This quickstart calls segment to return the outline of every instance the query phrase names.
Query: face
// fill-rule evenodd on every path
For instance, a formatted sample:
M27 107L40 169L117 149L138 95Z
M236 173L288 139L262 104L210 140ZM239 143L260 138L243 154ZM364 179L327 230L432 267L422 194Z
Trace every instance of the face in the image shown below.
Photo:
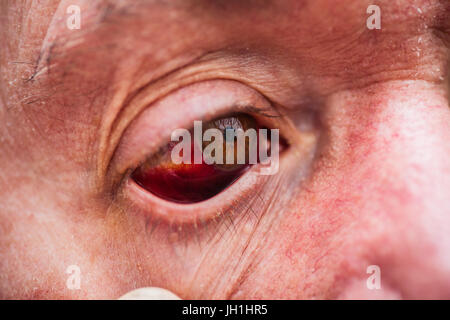
M150 286L164 287L185 299L241 299L450 298L450 200L449 3L445 1L375 1L381 10L381 30L366 27L368 1L287 0L283 1L130 1L49 0L1 3L0 84L0 298L116 298L133 289ZM238 171L220 189L214 175L207 175L200 187L190 180L175 191L176 181L161 182L157 187L143 187L148 167L165 168L157 158L177 128L192 129L195 120L224 128L237 119L244 124L280 130L279 171L269 175L258 174L260 163ZM68 7L75 4L80 8L81 28L68 28ZM75 264L81 277L79 289L70 288L68 269ZM367 283L374 265L382 287L374 290Z

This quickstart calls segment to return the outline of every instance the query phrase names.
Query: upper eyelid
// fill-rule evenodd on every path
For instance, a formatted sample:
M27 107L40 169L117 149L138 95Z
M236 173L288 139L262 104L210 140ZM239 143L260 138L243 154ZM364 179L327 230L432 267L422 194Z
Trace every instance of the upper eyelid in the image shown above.
M278 109L273 107L269 109L267 109L255 108L254 106L250 105L249 105L244 108L244 111L246 111L246 112L259 115L263 117L270 118L279 118L284 117L279 111ZM275 112L273 114L269 113L271 112Z
M267 110L259 109L251 105L248 105L243 108L241 113L247 113L250 115L254 115L256 114L262 117L265 117L270 119L272 118L276 118L283 117L282 115L278 115L278 114L273 115L266 113L270 110ZM156 151L150 154L145 158L132 167L130 170L131 171L137 168L142 165L146 162L151 158L152 158L154 154L164 150L165 146L164 142ZM212 121L223 118L234 116L237 112L230 112L228 113L220 114L215 117L215 118L207 120L208 121ZM192 127L188 127L184 129L192 130ZM236 107L236 105L235 105L231 107L231 109ZM170 139L170 137L167 138Z
M258 115L269 119L283 117L282 115L273 115L266 113L270 110L262 110L250 105L243 107L242 111L247 113L251 115ZM132 173L131 172L139 167L149 160L156 153L161 151L165 148L165 144L170 138L169 136L166 142L165 140L162 145L155 151L148 154L148 156L144 158L133 166L129 168L128 172ZM227 113L222 114L218 114L215 118L206 120L202 119L200 120L205 121L213 121L221 118L225 118L229 116L233 116L236 112L231 111ZM237 104L230 107L231 110L237 107ZM184 128L186 129L191 130L193 126Z
M283 99L277 103L273 103L273 100L266 94L271 91L264 85L256 85L259 81L258 74L250 74L250 77L243 77L241 72L238 73L233 71L236 67L242 67L241 61L242 55L231 55L226 51L216 50L213 52L197 52L179 64L170 68L170 72L165 73L152 80L150 85L145 81L142 80L138 81L139 85L133 85L133 89L132 93L126 96L124 103L126 107L120 107L117 114L124 113L128 109L139 109L133 114L139 114L144 110L136 105L143 105L157 103L159 100L164 99L175 92L199 83L219 80L239 83L258 93L263 98L269 102L271 108L267 108L267 110L276 109L281 112L283 104L288 101ZM114 119L110 126L111 133L108 136L123 134L121 122ZM254 69L266 68L267 63L257 59L253 59L251 68L243 68L248 72ZM212 69L208 67L214 62L222 66L220 78L215 78L216 66ZM110 148L104 148L112 150L105 155L109 161L115 149ZM258 108L250 110L254 113L259 113ZM271 117L275 117L275 114L266 113ZM180 81L180 85L172 85ZM153 93L158 90L158 94ZM281 115L279 111L277 117ZM119 130L119 134L114 133ZM277 98L276 94L273 98ZM103 175L100 171L100 176Z

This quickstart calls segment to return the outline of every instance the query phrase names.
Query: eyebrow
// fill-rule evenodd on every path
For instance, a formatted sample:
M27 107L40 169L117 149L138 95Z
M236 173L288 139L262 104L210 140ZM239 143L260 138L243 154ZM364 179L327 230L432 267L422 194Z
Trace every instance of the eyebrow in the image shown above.
M110 0L103 0L98 4L91 7L87 11L81 12L82 18L82 24L87 25L79 33L66 35L57 34L52 42L47 43L45 47L41 48L39 56L35 64L35 70L31 76L27 81L32 81L40 74L49 68L58 48L62 44L66 44L71 43L95 33L98 29L106 25L125 23L124 18L131 16L139 17L145 13L145 9L151 9L156 7L163 14L165 10L168 11L173 9L182 10L191 14L193 18L199 18L198 12L211 16L240 13L246 15L250 11L258 11L267 9L275 3L275 0L144 0L138 1L130 0L126 0L120 3ZM91 18L86 20L86 16Z
M239 13L243 11L247 12L250 10L254 11L266 9L274 4L276 0L143 0L139 1L127 0L119 4L115 1L109 0L103 0L102 4L98 5L99 11L98 15L101 17L98 21L101 23L107 21L112 17L118 17L133 13L133 9L140 13L142 8L151 8L157 6L160 8L175 9L193 12L200 10L212 15L217 14L222 14L227 12L232 13ZM303 2L308 0L299 0Z
M121 11L126 7L130 8L134 7L151 6L156 5L181 9L191 10L200 8L204 10L230 10L235 11L244 10L257 10L262 8L266 8L274 3L276 0L143 0L139 1L127 0L125 6L121 6ZM109 13L114 13L117 7L117 2L110 0L104 0L103 5L105 6L104 10L110 10Z

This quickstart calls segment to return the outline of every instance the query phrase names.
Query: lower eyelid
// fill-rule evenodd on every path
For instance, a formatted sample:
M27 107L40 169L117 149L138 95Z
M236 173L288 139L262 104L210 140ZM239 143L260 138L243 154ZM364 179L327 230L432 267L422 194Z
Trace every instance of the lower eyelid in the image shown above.
M205 201L189 204L181 204L168 201L160 198L152 194L140 186L130 177L125 180L122 186L117 200L122 207L127 208L132 211L132 215L141 217L147 220L156 221L180 227L195 224L201 224L221 217L229 211L237 207L245 207L244 203L247 203L252 199L260 195L258 190L261 185L266 189L270 190L271 187L277 187L270 181L279 181L278 183L284 183L279 180L286 176L282 174L288 170L297 170L301 167L301 172L296 172L296 174L305 175L312 161L311 153L313 148L311 144L310 148L306 147L292 152L288 150L280 155L279 163L280 171L274 176L260 175L259 165L254 166L233 184L227 188L228 189ZM298 164L299 159L304 162L301 166ZM276 192L273 190L268 192L271 193ZM291 164L295 164L294 168Z
M144 216L151 216L152 219L161 220L180 225L187 224L191 224L197 221L206 222L219 216L229 207L253 191L255 186L261 183L270 177L265 176L261 176L254 170L250 169L250 171L246 173L232 185L227 188L226 192L222 192L211 198L205 201L191 204L183 204L171 202L160 198L148 192L131 179L127 179L122 192L125 201L133 200L133 207Z

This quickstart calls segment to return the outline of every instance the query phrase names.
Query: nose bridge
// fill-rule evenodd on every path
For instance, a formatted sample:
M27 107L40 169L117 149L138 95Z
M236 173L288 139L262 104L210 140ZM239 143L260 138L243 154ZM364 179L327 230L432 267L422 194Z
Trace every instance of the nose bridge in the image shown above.
M283 215L272 225L264 251L265 262L256 265L243 284L240 292L252 292L256 298L268 291L281 298L443 298L450 298L450 212L449 149L450 119L447 98L427 83L409 82L396 82L339 95L327 102L328 119L321 120L327 133L326 145L316 158L311 178L301 183L299 194L291 199ZM372 265L380 267L382 291L370 290L366 285L368 277L367 268ZM260 288L258 292L253 291L256 282ZM269 280L261 285L260 278Z
M382 84L356 92L342 94L329 101L329 146L317 164L312 182L305 186L301 197L293 207L292 214L299 218L288 220L291 226L284 235L288 244L284 250L285 259L301 270L301 277L319 279L329 284L331 297L336 297L355 280L359 288L371 297L377 297L366 288L367 266L376 265L381 269L381 283L394 298L450 297L450 179L450 143L450 112L445 94L430 83L409 81ZM383 293L379 297L389 297Z
M334 165L337 174L341 173L352 176L364 172L372 174L378 179L382 174L385 180L395 184L404 182L411 191L415 186L421 193L433 190L430 196L437 196L435 188L449 182L450 170L450 162L446 156L450 151L450 112L449 103L444 89L423 81L395 81L390 83L377 85L371 88L338 97L330 103L333 123L329 124L333 156L329 156L337 159ZM368 184L372 181L360 181Z
M350 141L356 139L352 150L347 150L352 163L347 169L348 181L355 186L357 180L368 186L364 193L355 189L347 191L364 196L364 205L359 204L359 209L350 203L352 215L362 221L359 227L363 240L355 245L360 248L366 264L379 264L384 278L384 282L400 292L402 297L408 298L419 297L450 297L450 264L448 259L450 252L450 161L447 155L450 154L450 110L445 95L433 85L423 82L408 82L381 86L371 95L366 95L366 99L357 99L360 108L355 112L368 122L365 129L348 130L346 136ZM355 252L350 246L345 255L351 256Z
M450 111L447 98L433 86L426 83L413 84L384 89L380 93L386 92L386 100L382 101L376 118L376 124L372 133L373 137L373 155L381 174L385 174L385 180L393 186L397 186L406 191L403 205L407 207L413 203L420 203L421 210L432 211L445 205L448 211L448 201L450 189L450 162L447 156L450 152ZM430 211L425 218L429 218ZM434 214L441 215L440 211ZM398 192L396 196L402 196ZM391 195L395 197L395 192ZM366 134L371 135L370 131Z
M342 183L342 192L360 195L368 201L378 201L379 206L389 205L389 199L399 200L403 206L411 205L411 201L419 201L430 206L430 202L442 202L448 198L450 170L450 162L447 156L450 152L450 112L449 103L444 89L436 85L423 81L394 81L389 83L380 84L355 92L339 94L329 101L329 119L327 125L329 129L329 147L324 158L328 159L316 175L323 184L334 185L336 180ZM362 192L369 189L373 192ZM385 202L380 196L385 197Z

